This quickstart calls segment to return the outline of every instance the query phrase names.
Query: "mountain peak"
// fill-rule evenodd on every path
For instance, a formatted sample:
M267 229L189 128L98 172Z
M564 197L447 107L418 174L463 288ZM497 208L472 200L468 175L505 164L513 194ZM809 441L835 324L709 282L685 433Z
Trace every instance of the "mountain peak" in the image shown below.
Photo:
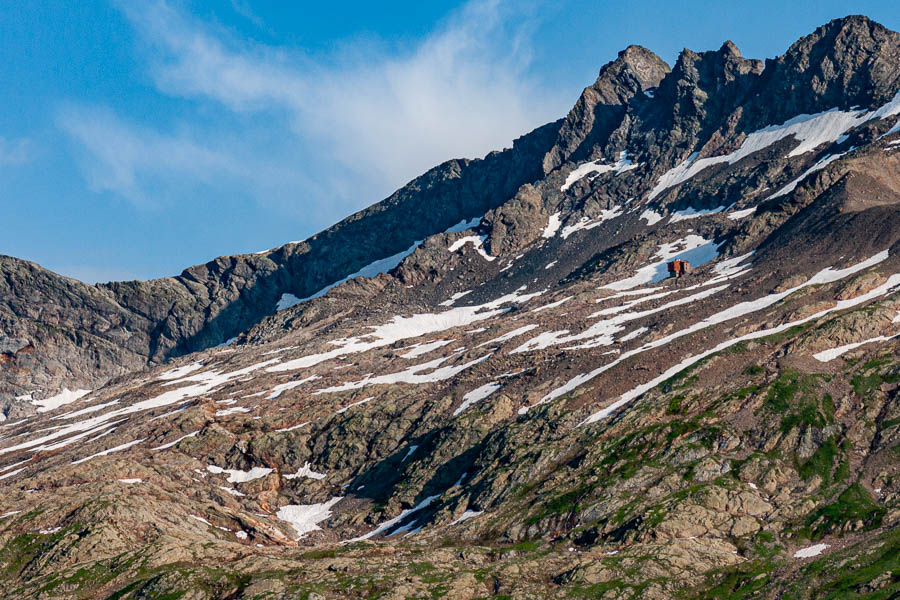
M557 143L544 159L544 172L549 172L568 160L581 158L590 153L595 144L601 143L615 130L625 113L625 106L635 95L657 87L670 70L669 65L653 52L639 45L632 45L619 52L617 58L602 67L595 82L585 89L561 126Z
M796 114L801 107L819 112L836 107L846 109L855 106L873 107L889 100L900 86L900 72L896 69L900 47L900 35L862 15L853 15L832 21L797 41L780 57L767 61L765 76L767 85L783 102L772 103L769 121Z

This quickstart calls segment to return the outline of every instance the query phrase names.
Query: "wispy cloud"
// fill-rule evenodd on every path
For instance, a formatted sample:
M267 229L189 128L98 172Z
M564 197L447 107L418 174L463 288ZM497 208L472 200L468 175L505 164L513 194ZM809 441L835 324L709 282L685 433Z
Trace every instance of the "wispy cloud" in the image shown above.
M292 207L297 214L327 219L329 211L309 206L301 212L297 206L298 190L307 189L318 193L322 192L320 185L283 160L272 160L259 150L260 143L250 140L239 131L210 132L199 128L180 127L168 132L162 132L127 120L105 107L70 104L58 110L57 123L85 152L80 154L80 163L89 186L93 191L112 193L145 208L170 206L194 194L213 191L230 198L243 197L283 208Z
M30 160L32 156L32 143L30 139L26 138L10 139L0 136L0 166L11 166L24 164Z
M568 101L542 89L528 74L530 17L497 0L474 0L413 47L393 51L370 41L349 42L331 56L312 56L299 49L264 45L235 38L232 31L198 20L165 2L120 5L140 37L150 76L161 93L218 108L225 115L216 134L229 131L240 141L248 118L279 142L266 145L256 163L281 172L278 185L284 193L291 184L305 186L294 190L305 204L337 204L342 212L369 204L431 167L452 157L475 157L509 145L514 138L559 115ZM113 191L137 200L146 195L144 176L160 181L168 175L205 184L221 176L243 181L252 188L264 183L261 177L246 166L238 144L229 155L210 149L222 146L195 129L192 136L161 134L101 112L90 113L92 125L84 126L82 116L61 118L62 126L91 153L94 163L85 168L94 189Z

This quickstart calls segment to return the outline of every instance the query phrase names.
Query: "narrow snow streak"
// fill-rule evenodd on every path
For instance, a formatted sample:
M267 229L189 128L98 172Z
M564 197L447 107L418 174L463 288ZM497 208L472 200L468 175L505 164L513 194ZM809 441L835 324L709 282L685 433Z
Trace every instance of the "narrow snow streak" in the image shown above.
M740 303L689 327L649 343L637 349L624 353L617 359L584 375L580 375L546 395L538 404L542 404L566 394L629 358L645 351L665 345L676 339L706 328L768 307L804 287L836 281L885 260L889 254L887 250L854 266L842 270L824 269L803 284L777 294L772 294L754 301ZM760 330L725 341L706 351L690 357L673 366L654 379L623 394L618 400L587 418L580 425L593 423L607 417L618 409L684 369L709 356L741 342L769 336L837 311L853 307L883 295L900 285L900 273L890 276L887 282L865 294L853 299L840 301L833 307L798 320L767 329ZM529 406L519 410L527 412Z
M800 156L824 144L838 142L846 132L871 120L886 118L900 113L900 91L890 101L876 111L842 111L836 108L812 115L801 114L779 125L772 125L748 134L740 147L730 154L699 159L697 152L692 153L686 160L663 175L649 194L648 200L652 200L665 190L685 182L706 168L721 163L732 164L789 136L793 136L799 143L788 155L788 157Z
M888 341L895 338L900 334L892 336L879 336L858 342L848 344L814 354L813 357L821 362L829 362L852 350L871 343Z
M401 514L383 523L374 530L368 533L344 542L345 544L363 541L390 530L393 526L399 523L411 515L427 507L436 499L440 497L440 493L426 498L413 508L402 511Z
M462 404L454 411L453 416L457 416L473 405L483 400L498 390L503 386L497 383L493 382L481 386L471 391L464 395Z

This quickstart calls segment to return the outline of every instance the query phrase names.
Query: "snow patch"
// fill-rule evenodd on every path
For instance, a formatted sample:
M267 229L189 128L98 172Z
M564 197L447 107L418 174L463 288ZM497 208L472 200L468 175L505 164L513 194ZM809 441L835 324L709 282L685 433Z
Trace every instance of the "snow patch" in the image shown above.
M410 351L400 355L403 358L412 359L431 352L437 349L452 343L454 340L440 340L419 344L415 344L407 349Z
M180 437L173 441L162 445L157 447L151 448L151 452L152 451L167 449L173 447L180 442L185 439L195 437L199 432L199 430Z
M886 341L899 337L895 335L893 336L879 336L858 342L844 345L838 347L813 354L813 357L821 362L829 362L852 350L867 344Z
M219 474L228 473L226 481L230 483L244 483L267 476L274 470L270 468L254 467L249 471L233 469L224 469L214 465L207 465L207 471L213 474Z
M695 209L691 207L682 210L676 211L670 216L669 224L672 224L681 221L697 218L703 216L720 213L724 211L726 207L720 206L714 209Z
M637 270L634 276L602 286L602 289L609 289L618 291L627 290L643 285L662 281L668 277L667 262L676 259L688 260L694 268L717 258L719 245L700 236L692 234L673 242L662 244L654 256L658 260Z
M502 386L496 382L492 382L481 386L465 394L461 405L454 411L453 416L457 416L476 403L481 401L500 389Z
M340 501L344 497L335 497L324 503L305 505L287 505L280 508L276 515L278 518L291 524L296 533L296 539L300 539L312 531L321 530L318 524L332 516L331 508Z
M651 226L661 221L664 217L660 214L650 209L646 209L640 214L639 218L647 221L647 225Z
M483 511L478 511L466 510L459 518L450 523L451 526L465 521L469 519L474 518L483 514Z
M490 262L494 261L497 257L489 255L482 247L488 236L483 235L481 236L467 236L459 239L449 246L448 250L451 252L455 252L462 248L466 243L471 243L477 252L485 259Z
M313 375L306 378L299 380L276 385L270 392L266 399L274 399L281 395L285 391L291 390L304 384L322 378L317 375Z
M132 441L131 441L109 449L105 450L84 458L73 461L72 464L79 464L98 457L106 456L112 453L124 450L132 447L146 440L144 438Z
M755 213L757 208L756 207L753 207L746 209L732 212L727 215L727 218L731 220L739 220L749 216Z
M441 495L434 495L426 498L413 508L402 511L401 514L385 522L374 530L362 536L347 541L344 543L352 543L369 539L374 536L390 530L393 526L399 523L411 515L427 507L436 499ZM398 533L398 530L393 533Z
M589 230L594 228L609 220L619 217L623 214L623 209L621 205L617 205L609 209L602 209L597 218L593 219L586 217L582 217L576 224L564 227L561 234L561 238L565 239L574 233L581 230Z
M560 212L557 212L549 217L548 224L545 228L542 233L542 238L551 238L555 236L559 229L561 225Z
M584 163L575 168L567 177L565 183L561 186L560 191L565 192L575 183L589 174L594 173L601 174L614 171L616 175L629 171L638 167L631 160L627 158L627 152L624 151L620 153L618 161L612 165L607 165L601 164L601 160Z
M797 550L793 555L794 558L808 558L817 556L821 554L830 545L822 543Z
M59 394L43 400L36 400L32 399L31 404L40 407L36 410L41 413L50 411L62 406L72 403L90 393L90 390L79 389L70 391L67 387Z
M316 480L324 479L327 475L322 473L317 473L312 470L309 462L305 462L303 467L299 468L296 473L283 475L284 478L290 480L300 478L308 478Z
M737 150L727 155L697 159L698 153L694 152L686 160L663 175L649 195L649 200L653 199L665 190L685 182L701 171L710 166L723 163L732 164L789 136L793 136L799 143L788 155L788 157L800 156L826 143L839 142L846 132L870 120L885 118L900 113L900 91L889 102L874 112L860 111L842 111L836 108L816 114L801 114L779 125L772 125L750 133Z

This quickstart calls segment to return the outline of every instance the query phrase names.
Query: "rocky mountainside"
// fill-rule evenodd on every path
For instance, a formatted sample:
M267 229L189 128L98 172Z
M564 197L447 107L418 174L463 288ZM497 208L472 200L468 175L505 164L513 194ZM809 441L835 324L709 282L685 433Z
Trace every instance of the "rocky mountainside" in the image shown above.
M605 67L565 118L529 133L511 148L476 161L448 161L387 198L310 239L256 255L222 258L167 279L87 286L12 257L1 260L0 318L4 423L0 424L0 590L9 598L895 598L900 590L900 35L862 17L831 21L768 62L745 59L730 41L714 52L684 51L671 68L647 49L631 46ZM689 273L668 277L674 260L689 261Z

